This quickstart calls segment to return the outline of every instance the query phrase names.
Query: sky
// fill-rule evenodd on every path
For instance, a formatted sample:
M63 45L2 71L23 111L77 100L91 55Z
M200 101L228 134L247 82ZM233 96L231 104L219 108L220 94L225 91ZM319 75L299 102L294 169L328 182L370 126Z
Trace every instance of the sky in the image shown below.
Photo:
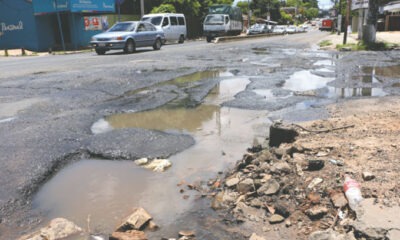
M328 9L333 5L330 0L318 0L319 4L319 8L324 9ZM246 0L235 0L234 3L235 6L237 2L240 1L248 1Z

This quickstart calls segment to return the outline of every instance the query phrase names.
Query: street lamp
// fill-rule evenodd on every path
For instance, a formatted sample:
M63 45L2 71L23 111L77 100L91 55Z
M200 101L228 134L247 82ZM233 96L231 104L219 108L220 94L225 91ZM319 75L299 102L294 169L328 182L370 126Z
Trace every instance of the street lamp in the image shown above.
M248 29L250 29L251 14L250 5L250 0L248 0Z

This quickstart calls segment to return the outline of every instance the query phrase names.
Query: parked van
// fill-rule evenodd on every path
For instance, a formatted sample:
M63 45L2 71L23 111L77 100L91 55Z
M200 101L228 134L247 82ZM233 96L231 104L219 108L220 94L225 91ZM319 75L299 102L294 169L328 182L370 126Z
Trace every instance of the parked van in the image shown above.
M174 42L178 41L178 43L183 43L187 36L187 32L186 21L184 14L174 13L160 13L156 14L147 14L142 17L141 21L146 21L151 23L158 29L163 31L165 36L166 41L170 42Z

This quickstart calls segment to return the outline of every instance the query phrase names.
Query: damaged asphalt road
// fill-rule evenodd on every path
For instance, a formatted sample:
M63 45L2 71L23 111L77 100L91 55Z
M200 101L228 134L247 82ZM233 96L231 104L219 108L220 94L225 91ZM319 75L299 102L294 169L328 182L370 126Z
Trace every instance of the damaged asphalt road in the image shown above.
M87 53L72 55L0 59L0 130L1 134L0 179L0 236L13 236L36 226L40 223L40 214L30 212L30 202L33 195L42 185L66 165L83 158L98 157L109 159L134 159L142 157L168 157L189 147L195 143L191 135L139 129L126 129L93 135L91 127L97 120L116 113L144 111L168 104L179 106L197 106L217 83L218 80L210 78L180 85L176 82L167 83L177 77L202 71L220 69L238 76L249 76L250 84L232 100L225 102L222 106L271 111L271 118L283 118L296 121L323 118L328 114L322 105L337 100L324 97L324 89L312 94L294 94L294 90L283 88L286 80L296 72L304 70L316 71L321 76L337 78L331 86L344 87L374 87L386 89L391 94L399 94L398 89L390 87L399 83L399 79L388 77L372 83L346 81L348 75L354 73L360 65L373 66L378 62L384 67L399 61L399 56L394 53L353 53L347 56L308 48L327 33L313 32L303 34L220 44L206 44L202 42L192 42L182 45L165 46L161 51L143 51L129 55L114 53L103 56ZM327 60L338 64L323 63L328 71L318 72L321 66L314 63ZM307 103L311 108L294 108L290 112L281 110ZM268 95L259 94L254 90L269 89Z

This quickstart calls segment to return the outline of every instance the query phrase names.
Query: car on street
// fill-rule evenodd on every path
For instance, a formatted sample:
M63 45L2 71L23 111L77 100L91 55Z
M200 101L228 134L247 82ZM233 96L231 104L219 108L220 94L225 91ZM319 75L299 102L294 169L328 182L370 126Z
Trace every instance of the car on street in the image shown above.
M273 28L273 33L279 33L283 34L287 33L286 28L286 26L280 25L276 26Z
M296 33L297 31L296 26L290 25L292 26L288 26L286 29L286 32L289 33Z
M117 50L122 49L126 53L131 53L135 52L137 47L153 47L154 50L159 50L165 40L164 33L156 28L153 24L147 22L135 21L128 21L124 22L119 22L114 25L107 31L93 36L90 43L95 50L98 55L103 55L106 51L113 50Z
M261 34L268 33L272 32L272 29L268 26L265 24L261 24L257 23L253 25L252 25L249 29L247 33L249 35Z

